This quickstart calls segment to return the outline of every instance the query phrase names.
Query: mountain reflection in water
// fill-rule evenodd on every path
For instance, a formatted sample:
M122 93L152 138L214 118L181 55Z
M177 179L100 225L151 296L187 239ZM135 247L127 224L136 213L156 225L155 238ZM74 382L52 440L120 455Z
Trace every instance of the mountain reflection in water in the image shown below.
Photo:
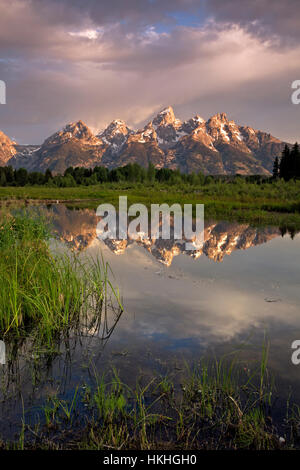
M248 224L244 224L225 222L218 222L209 220L205 222L204 237L204 244L202 248L191 251L186 251L184 240L143 239L133 240L129 235L127 240L109 239L103 241L109 248L113 252L118 255L123 254L130 245L135 244L143 247L155 258L166 266L170 266L175 256L183 253L193 258L198 258L203 254L215 262L222 262L225 256L237 250L245 250L251 247L263 244L282 234L278 227L269 227L257 228ZM64 242L73 249L78 251L87 248L97 239L96 228L100 218L96 216L95 210L86 209L72 210L63 205L53 205L49 210L54 229L60 240Z

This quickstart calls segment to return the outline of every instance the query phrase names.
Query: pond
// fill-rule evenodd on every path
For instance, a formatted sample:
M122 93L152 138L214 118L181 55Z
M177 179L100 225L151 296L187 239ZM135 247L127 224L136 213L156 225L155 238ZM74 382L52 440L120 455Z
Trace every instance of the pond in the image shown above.
M119 288L124 311L107 310L99 330L72 333L68 339L61 341L51 355L42 351L28 355L28 344L21 344L10 365L0 366L0 420L0 434L8 438L14 436L22 418L33 421L42 419L40 411L47 397L56 394L65 398L71 397L77 384L93 384L94 374L102 374L114 367L118 370L121 379L132 386L140 376L175 374L178 382L187 365L191 367L203 357L217 358L235 355L241 361L254 362L260 360L263 342L269 341L269 369L275 378L278 400L283 402L292 390L293 399L300 402L300 366L291 364L292 342L300 338L300 234L291 236L275 227L254 227L247 224L206 220L203 249L193 252L186 252L183 245L171 240L142 241L119 240L99 241L96 235L97 217L92 209L77 209L58 204L35 207L35 211L44 214L50 220L56 238L50 242L54 250L73 250L84 260L101 256L108 262L113 274L113 283Z

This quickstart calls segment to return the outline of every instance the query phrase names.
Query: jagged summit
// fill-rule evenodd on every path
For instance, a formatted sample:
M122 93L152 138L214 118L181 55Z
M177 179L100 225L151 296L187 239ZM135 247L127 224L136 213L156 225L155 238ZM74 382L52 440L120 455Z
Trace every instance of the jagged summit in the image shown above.
M113 168L135 162L145 167L151 162L158 168L179 169L183 172L202 172L206 174L271 174L275 156L280 155L285 143L267 133L255 130L248 126L241 126L230 120L224 112L213 115L207 121L197 114L184 122L177 118L172 107L168 106L163 109L141 129L134 131L121 119L115 119L101 132L95 135L82 120L70 123L47 139L40 148L36 146L18 146L5 135L0 133L0 164L4 165L8 162L16 168L25 167L32 171L45 171L48 167L55 173L62 173L70 166L83 166L87 168L101 165Z
M205 122L205 121L200 115L196 115L192 118L191 118L192 120L200 124L201 123Z
M106 129L97 135L97 138L101 140L105 144L111 146L111 151L114 155L119 152L122 147L125 143L129 135L134 132L126 125L125 121L119 119L115 119L108 125Z
M160 116L171 115L175 117L174 112L174 110L172 106L168 106L164 108L158 113L157 112L157 116Z
M59 143L63 143L73 139L77 139L83 142L98 143L94 135L88 126L81 120L74 122L67 123L64 128L50 136L43 144L43 146L52 145L56 145Z
M228 118L226 113L224 112L220 113L217 113L210 118L209 121L213 121L228 122Z
M88 128L88 127L82 120L78 120L78 121L67 123L64 127L64 129L68 129L83 128Z
M168 106L158 113L154 119L153 118L152 122L155 127L158 126L172 124L176 123L176 119L173 108L170 106Z
M79 120L79 121L67 124L64 129L64 132L68 132L72 134L72 137L76 137L75 138L88 140L94 136L92 132L86 124L81 120Z
M127 127L126 122L120 119L115 119L102 131L97 135L97 137L102 138L104 137L108 139L108 138L120 133L121 134L126 135L133 131Z
M186 133L190 133L200 126L206 125L205 124L206 121L201 117L202 116L196 115L192 118L191 118L183 123L182 126L182 130L186 132Z

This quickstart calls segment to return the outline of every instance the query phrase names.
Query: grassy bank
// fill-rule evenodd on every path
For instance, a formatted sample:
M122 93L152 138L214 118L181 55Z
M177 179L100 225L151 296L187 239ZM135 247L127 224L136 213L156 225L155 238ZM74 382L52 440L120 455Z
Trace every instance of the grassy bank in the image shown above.
M261 363L249 368L233 362L220 361L208 362L204 361L192 370L188 370L177 387L175 377L154 377L150 380L141 377L132 389L122 382L114 370L109 377L95 377L93 388L82 383L74 389L71 397L67 401L58 394L48 398L47 402L40 410L39 421L32 422L24 415L18 440L1 443L2 449L87 449L102 450L155 449L202 450L239 449L268 450L285 448L299 448L299 429L300 419L298 407L287 404L284 419L279 423L272 420L276 399L276 394L268 378L267 363L267 348L264 348Z
M94 186L81 186L69 188L25 187L10 187L0 188L0 200L5 201L13 199L21 199L30 202L39 200L51 202L61 201L81 207L91 207L95 208L101 203L107 202L118 205L118 195L127 195L129 204L142 203L149 207L155 203L166 203L192 204L201 203L205 204L205 213L207 217L220 219L233 220L255 224L289 226L298 230L300 226L300 181L285 182L280 180L272 183L256 184L238 180L234 182L214 182L201 186L185 185L169 186L157 183L145 185L137 183L133 184L127 183L110 183Z
M69 200L80 199L98 199L102 197L111 196L117 191L128 192L133 196L142 196L151 203L153 197L155 193L160 192L173 196L192 197L192 199L205 198L213 200L221 199L228 200L233 200L241 202L254 202L271 201L279 203L283 205L296 202L300 203L300 181L292 181L286 182L282 180L258 184L237 179L233 181L213 181L207 184L199 185L183 184L169 185L165 183L131 183L127 182L111 183L105 183L94 185L59 188L55 187L39 186L9 187L0 187L0 199L9 199L13 198L22 199L65 199Z
M43 220L30 218L20 215L16 216L8 215L0 222L0 336L5 339L13 335L21 337L31 332L40 340L45 339L50 340L57 332L61 333L67 329L76 326L80 319L90 315L98 317L107 300L108 289L113 289L108 277L108 266L101 262L89 262L88 266L80 262L79 257L61 254L54 255L50 252L47 241L49 234L46 224Z

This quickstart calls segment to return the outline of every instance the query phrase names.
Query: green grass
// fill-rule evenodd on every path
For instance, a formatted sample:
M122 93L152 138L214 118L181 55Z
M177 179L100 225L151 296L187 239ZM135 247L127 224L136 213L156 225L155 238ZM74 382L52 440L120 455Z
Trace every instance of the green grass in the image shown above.
M142 197L150 202L155 194L160 197L157 192L173 196L175 195L185 197L188 195L193 199L206 198L213 200L233 200L241 202L272 201L282 205L292 202L300 202L300 181L293 181L285 182L281 180L274 182L261 184L249 183L243 181L229 182L215 181L205 185L194 185L179 183L174 186L156 182L152 184L131 183L127 182L113 183L106 183L90 186L80 186L65 188L54 188L43 186L7 187L0 187L0 199L9 199L13 198L20 199L64 199L71 200L90 199L111 196L117 191L128 192L132 195Z
M107 307L109 291L116 298L121 309L121 305L118 293L113 287L108 277L108 267L101 258L96 261L88 260L83 264L75 254L52 254L48 246L47 239L49 235L45 222L40 219L34 219L21 215L13 216L9 215L0 224L0 336L5 339L13 335L21 337L31 332L41 341L46 339L50 341L57 332L61 332L76 326L84 317L96 321L101 313L102 309Z
M130 387L119 379L118 373L114 370L108 375L99 377L95 374L93 387L82 384L76 387L70 399L66 400L58 396L52 396L41 410L45 417L44 421L32 424L26 417L22 419L19 441L3 443L3 448L12 448L17 447L37 449L91 449L96 450L115 449L119 450L138 449L147 450L151 449L202 450L236 449L267 450L283 448L299 448L298 428L300 423L299 408L287 409L286 418L280 423L272 423L272 413L276 406L276 398L273 399L274 385L267 378L267 346L263 348L261 363L252 366L251 370L236 361L221 360L210 361L202 360L194 369L188 369L180 380L174 375L163 377L157 376L147 380L141 376L134 387Z
M196 186L180 184L176 186L169 186L157 183L148 185L124 183L112 183L94 186L81 186L69 188L27 187L8 187L0 188L0 199L4 200L18 199L27 200L62 201L81 207L95 208L100 204L106 202L118 205L118 199L120 195L128 195L128 205L135 203L142 203L149 207L155 203L169 203L192 204L201 203L205 204L205 213L206 217L250 223L258 225L276 225L292 227L297 230L300 228L300 181L279 181L271 183L258 184L242 182L215 182L201 186Z

